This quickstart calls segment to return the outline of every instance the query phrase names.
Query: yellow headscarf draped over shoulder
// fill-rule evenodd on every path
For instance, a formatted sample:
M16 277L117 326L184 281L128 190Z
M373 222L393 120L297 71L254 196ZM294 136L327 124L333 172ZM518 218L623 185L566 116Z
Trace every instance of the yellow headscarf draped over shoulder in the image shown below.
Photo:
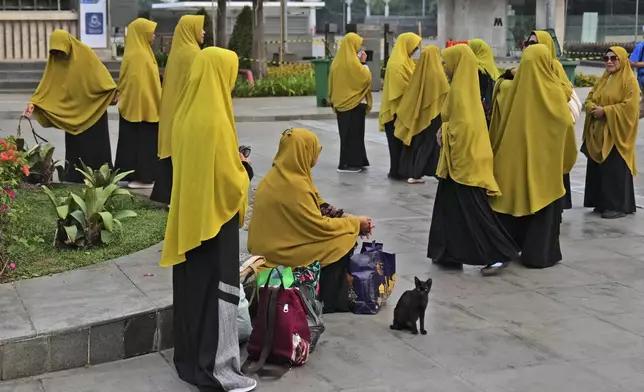
M117 93L117 86L109 72L91 48L79 41L66 31L62 30L54 30L51 35L49 48L50 52L44 73L36 91L29 102L35 106L34 115L39 124L44 127L54 127L74 135L80 134L95 124L105 113ZM53 50L64 53L64 58L50 55Z
M514 82L511 80L500 78L496 83L494 89L492 101L492 117L490 122L489 131L493 152L495 152L499 147L493 143L499 143L502 139L499 135L504 118L504 114L508 114L505 109L508 104L507 98Z
M442 178L450 178L456 182L464 185L486 189L488 194L492 196L499 195L500 191L493 174L493 156L489 138L486 120L481 102L476 57L468 45L461 44L442 50L445 66L452 74L452 83L447 99L441 113L442 123L442 137L443 143L436 175Z
M468 44L474 53L477 59L478 65L480 71L486 73L495 81L499 78L500 74L494 60L494 54L491 48L484 40L480 39L473 39L468 41Z
M119 89L120 95L119 110L124 119L130 122L146 122L155 123L159 121L159 107L161 96L161 85L157 63L151 45L157 23L143 18L139 18L129 24L125 41L125 51L122 62L119 79Z
M240 160L231 93L238 73L238 57L234 52L221 48L211 47L203 50L196 57L188 75L186 85L178 99L173 135L172 156L174 175L170 208L161 262L161 266L170 266L183 262L187 252L200 246L202 242L216 237L222 226L238 214L241 228L247 207L249 182L248 175Z
M449 91L449 84L445 75L440 55L439 48L433 45L423 47L419 61L413 74L409 85L401 99L398 108L397 119L395 123L395 136L409 146L413 137L420 133L430 125L431 121L439 115Z
M537 36L538 43L543 44L548 47L552 60L554 70L566 94L567 99L569 101L573 91L573 86L565 72L562 65L557 57L555 44L553 38L547 31L537 30L532 33Z
M158 152L158 156L162 159L170 157L171 153L172 129L178 98L185 84L193 61L201 49L199 44L205 19L203 15L186 15L181 17L175 29L172 41L172 46L168 58L165 70L160 108Z
M503 195L490 200L492 208L498 212L519 217L533 214L565 195L563 175L571 170L577 156L574 128L567 104L567 100L556 74L552 70L551 56L547 47L542 44L535 44L525 49L519 67L505 99L503 118L499 132L490 135L495 149L494 162L494 174Z
M332 218L324 217L320 210L321 199L312 181L311 170L317 161L321 148L318 137L308 129L291 129L285 131L281 138L279 148L272 167L263 179L256 191L253 212L249 226L248 245L250 253L265 256L268 268L280 265L294 267L305 266L319 260L325 266L337 261L349 252L356 243L360 228L360 220L356 217Z
M353 109L360 104L365 97L367 98L367 112L371 110L372 105L371 84L371 74L370 70L363 66L357 56L359 50L363 40L360 36L354 33L346 34L334 59L331 65L329 77L329 96L334 108L337 112L344 112Z
M591 91L586 101L587 116L584 127L583 138L588 154L593 161L600 163L604 162L614 145L626 163L632 175L637 175L636 160L636 141L638 132L640 89L636 78L629 65L628 54L624 48L616 46L609 49L620 59L621 68L613 73L605 72L601 79ZM590 112L591 106L600 106L604 108L605 116L597 120Z
M398 106L401 98L410 81L415 68L415 62L410 56L413 51L421 44L422 38L416 34L412 33L403 33L398 36L387 63L386 67L383 90L381 97L381 104L379 118L380 130L384 132L384 124L393 121L394 117L397 113Z

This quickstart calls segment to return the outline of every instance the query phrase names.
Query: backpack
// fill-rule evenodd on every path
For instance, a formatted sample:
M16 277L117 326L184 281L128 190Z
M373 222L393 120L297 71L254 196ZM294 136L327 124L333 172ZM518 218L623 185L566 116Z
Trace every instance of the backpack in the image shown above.
M259 308L254 324L247 350L249 355L242 368L243 372L247 374L257 373L261 376L281 377L293 366L301 366L308 360L310 349L311 336L307 318L305 301L298 288L284 288L283 278L275 267L281 282L279 287L269 287L269 279L259 290ZM267 364L276 365L270 369Z

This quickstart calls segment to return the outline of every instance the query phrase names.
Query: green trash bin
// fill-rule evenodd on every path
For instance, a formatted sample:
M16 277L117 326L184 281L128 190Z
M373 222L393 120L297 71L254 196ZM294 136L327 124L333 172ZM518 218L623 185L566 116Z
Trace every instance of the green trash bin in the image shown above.
M566 74L573 85L574 85L575 79L575 72L576 68L579 64L579 61L563 60L563 59L559 61L562 65Z
M314 68L315 76L316 97L317 107L326 107L330 106L328 101L329 87L329 75L330 69L331 59L325 58L317 59L311 60Z

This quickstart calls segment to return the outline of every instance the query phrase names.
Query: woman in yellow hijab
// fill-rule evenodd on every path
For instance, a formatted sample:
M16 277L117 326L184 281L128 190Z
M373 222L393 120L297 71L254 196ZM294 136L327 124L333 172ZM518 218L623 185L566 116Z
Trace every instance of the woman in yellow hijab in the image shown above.
M403 145L402 141L395 136L395 121L399 105L403 95L410 81L415 68L415 62L412 57L417 52L422 41L421 37L413 33L403 33L398 36L386 65L379 117L379 123L380 131L386 132L390 156L390 169L388 175L389 178L398 180L405 179L399 172L400 159L402 151Z
M429 238L428 255L436 264L453 268L462 268L463 264L483 266L482 273L487 276L498 272L505 264L518 256L516 246L491 209L488 197L499 197L500 191L493 174L493 156L484 113L480 100L477 59L470 48L464 43L442 50L446 71L451 78L451 87L441 113L442 127L439 136L442 146L437 172L439 183L435 199Z
M637 80L629 65L627 52L620 46L610 48L604 57L606 72L588 96L585 105L587 114L584 126L582 151L588 159L586 175L584 206L593 208L606 219L614 219L623 217L636 211L634 196L633 176L637 175L636 160L636 145L639 117L639 88Z
M445 75L440 54L439 48L433 45L423 47L420 58L413 74L411 80L400 101L397 118L395 122L395 137L403 142L399 174L408 178L409 184L424 183L423 176L435 176L440 151L440 147L437 142L436 135L441 125L440 113L449 90L449 84Z
M321 199L313 182L311 172L317 161L322 148L316 135L308 129L289 129L283 133L273 166L262 180L256 191L252 217L249 225L248 248L252 254L265 256L268 268L280 265L294 268L307 266L319 260L322 267L320 282L320 299L324 304L325 313L334 312L349 311L348 283L346 274L349 257L360 234L369 234L371 230L371 218L347 216L342 213L327 214L328 204Z
M551 54L547 46L539 43L526 48L516 75L505 93L500 126L489 133L494 153L494 174L503 195L491 198L491 206L521 249L521 263L530 268L546 268L554 265L562 259L559 241L562 196L566 193L562 177L571 170L577 158L577 152L573 122L567 104L567 97L556 74L552 68Z
M65 159L66 163L64 181L82 183L84 177L74 168L81 168L80 161L96 170L104 164L112 165L112 159L109 134L107 108L118 101L117 87L110 73L91 48L82 43L65 30L54 30L50 37L48 62L38 88L29 101L24 115L29 117L33 115L41 126L62 129L65 133Z
M160 105L158 141L158 156L160 160L158 167L158 173L150 199L161 203L169 204L172 191L173 175L171 155L172 146L173 124L179 95L185 85L190 68L195 58L200 51L200 44L204 41L205 32L203 28L205 19L203 15L186 15L181 17L175 29L172 41L172 46L168 58L163 78L163 87Z
M174 173L171 203L162 255L161 266L173 268L174 330L174 362L180 378L202 390L222 390L229 391L241 388L246 391L253 390L257 382L241 374L236 318L240 292L239 263L239 228L243 223L247 202L250 170L239 151L231 94L238 72L238 57L233 51L210 46L196 56L186 78L186 84L177 100L177 107L172 138L172 156Z
M366 115L371 109L372 104L371 87L371 73L369 69L364 63L366 59L366 52L361 47L363 38L354 33L347 33L344 38L336 56L331 65L329 79L329 92L330 100L336 113L340 138L340 154L338 172L357 173L369 165L364 140Z
M473 39L468 41L468 44L476 56L478 64L479 83L481 96L481 101L483 105L488 125L491 118L492 106L492 97L495 84L500 75L494 59L494 54L490 46L483 39Z
M125 42L125 53L122 61L119 79L119 90L120 94L119 105L120 116L119 127L119 138L115 163L115 167L123 171L135 170L129 177L129 187L135 189L148 189L153 187L153 183L156 177L158 134L159 108L161 93L161 85L158 66L151 46L157 23L139 17L128 26Z

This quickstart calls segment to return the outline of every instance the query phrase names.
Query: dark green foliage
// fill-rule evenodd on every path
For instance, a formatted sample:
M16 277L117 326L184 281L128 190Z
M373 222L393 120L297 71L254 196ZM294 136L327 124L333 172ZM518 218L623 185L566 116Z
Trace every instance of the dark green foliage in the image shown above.
M204 42L201 47L203 48L214 46L214 32L212 23L212 19L204 8L202 8L195 14L200 15L204 15L204 27L205 35Z
M235 25L228 45L229 49L237 53L240 59L239 64L239 69L250 69L251 65L251 61L249 60L252 56L252 51L253 37L252 30L253 16L252 9L246 5L237 17Z

